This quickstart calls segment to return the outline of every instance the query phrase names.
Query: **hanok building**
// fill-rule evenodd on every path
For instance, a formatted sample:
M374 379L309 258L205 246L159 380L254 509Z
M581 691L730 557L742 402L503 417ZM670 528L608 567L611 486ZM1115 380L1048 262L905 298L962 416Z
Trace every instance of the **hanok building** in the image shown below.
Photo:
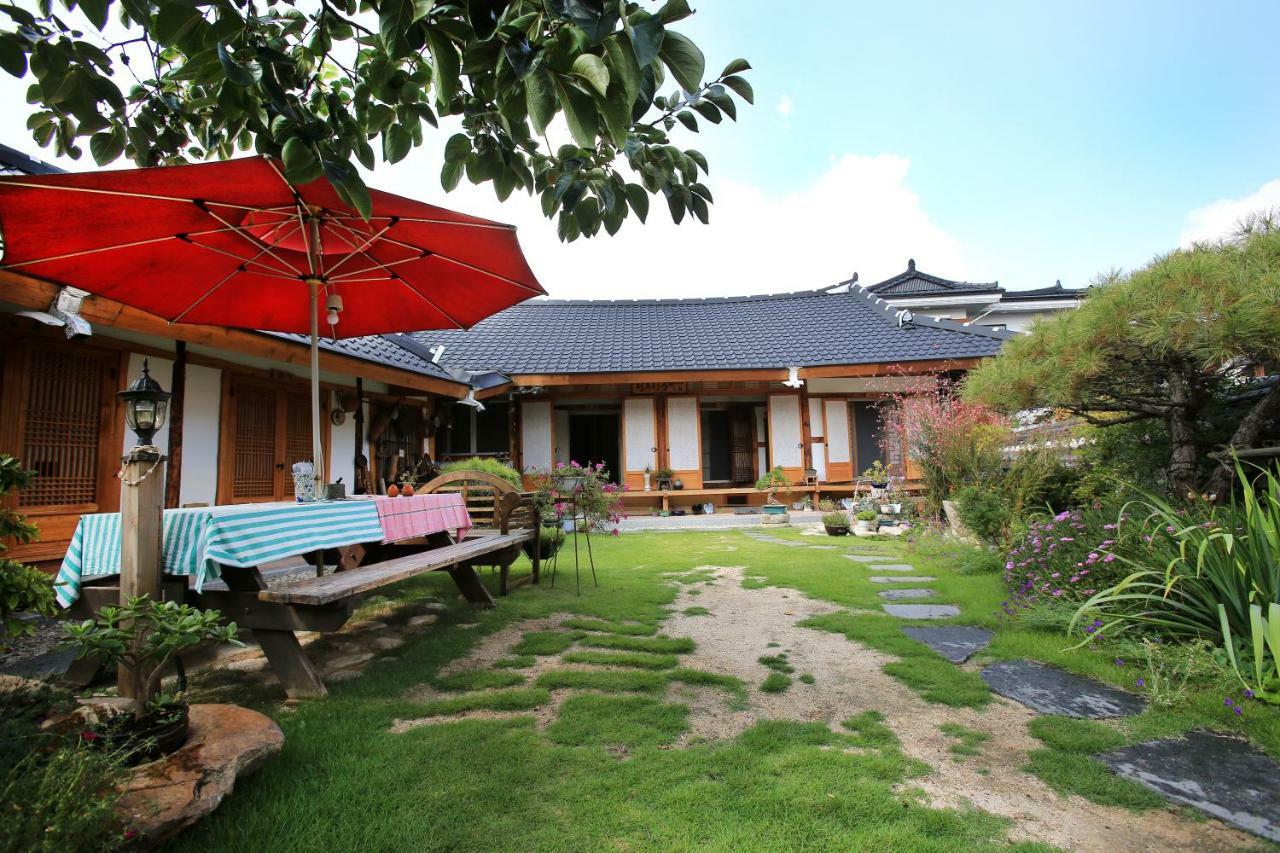
M535 300L512 307L465 331L425 331L410 337L447 368L504 375L508 380L477 395L487 408L458 414L435 441L439 456L506 455L524 471L567 461L602 462L628 487L628 503L634 508L686 509L710 503L718 507L762 502L754 484L763 471L780 466L798 496L848 496L859 473L878 459L902 469L902 449L882 442L878 403L886 396L908 391L940 374L963 372L996 353L1010 333L919 315L894 307L866 291L854 288L759 296L680 300L594 301ZM645 474L667 469L683 488L669 492L644 491Z
M998 282L976 283L950 280L919 271L913 258L904 272L864 289L897 308L905 308L916 314L953 320L960 323L1021 332L1028 330L1036 320L1061 311L1076 308L1088 292L1088 288L1072 289L1062 287L1060 280L1051 287L1029 290L1010 291L1001 287Z

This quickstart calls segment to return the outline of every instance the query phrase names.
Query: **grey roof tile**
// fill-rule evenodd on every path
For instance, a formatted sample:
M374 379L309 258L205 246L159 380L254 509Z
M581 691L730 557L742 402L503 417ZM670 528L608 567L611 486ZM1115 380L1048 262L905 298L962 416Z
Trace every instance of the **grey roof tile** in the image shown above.
M997 294L1004 292L998 282L980 283L954 281L918 271L914 259L910 259L906 271L883 281L864 288L882 298L891 297L909 297L935 295Z

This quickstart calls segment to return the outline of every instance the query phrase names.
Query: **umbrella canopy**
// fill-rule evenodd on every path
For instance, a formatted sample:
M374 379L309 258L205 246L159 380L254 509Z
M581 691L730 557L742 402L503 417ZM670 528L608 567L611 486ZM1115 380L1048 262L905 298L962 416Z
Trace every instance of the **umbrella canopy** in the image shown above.
M110 298L175 322L311 334L312 351L313 440L318 479L323 472L319 433L317 335L340 337L446 328L463 328L544 291L521 253L514 228L373 189L371 216L366 220L342 201L326 180L291 185L278 163L264 156L205 164L83 173L0 177L0 224L4 241L3 268ZM340 297L338 323L328 323L326 305L335 305Z

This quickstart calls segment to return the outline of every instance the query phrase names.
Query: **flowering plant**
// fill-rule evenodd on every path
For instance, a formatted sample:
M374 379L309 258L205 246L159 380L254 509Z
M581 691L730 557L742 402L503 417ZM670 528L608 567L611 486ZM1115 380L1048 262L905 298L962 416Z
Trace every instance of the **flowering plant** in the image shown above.
M569 463L558 463L550 469L536 469L531 473L535 492L533 500L541 518L559 521L576 516L576 521L587 530L602 530L613 524L610 535L619 535L616 525L624 516L622 493L626 488L612 482L604 463L580 465L576 460Z

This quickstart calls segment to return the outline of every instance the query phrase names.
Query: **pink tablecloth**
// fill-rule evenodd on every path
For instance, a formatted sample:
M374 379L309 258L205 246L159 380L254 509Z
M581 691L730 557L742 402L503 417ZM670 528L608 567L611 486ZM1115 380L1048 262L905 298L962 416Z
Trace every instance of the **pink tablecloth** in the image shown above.
M384 544L440 532L450 532L460 541L473 526L461 494L453 493L442 493L391 498L383 496L373 497L384 533Z

